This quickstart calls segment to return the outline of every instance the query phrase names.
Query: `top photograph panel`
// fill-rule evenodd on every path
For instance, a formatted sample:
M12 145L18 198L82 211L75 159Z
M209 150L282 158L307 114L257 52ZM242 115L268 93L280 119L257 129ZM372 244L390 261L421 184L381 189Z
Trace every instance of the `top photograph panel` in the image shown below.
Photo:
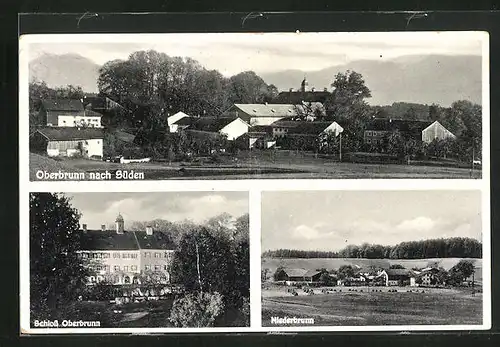
M73 34L23 35L20 39L20 156L28 156L30 181L99 180L351 179L417 178L480 179L487 156L483 158L488 122L488 34L481 32L293 33L107 34Z

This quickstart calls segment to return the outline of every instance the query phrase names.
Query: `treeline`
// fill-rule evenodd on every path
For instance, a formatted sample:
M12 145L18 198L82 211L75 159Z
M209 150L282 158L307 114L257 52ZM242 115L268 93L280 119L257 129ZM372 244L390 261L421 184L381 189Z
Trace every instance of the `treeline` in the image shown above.
M403 242L393 246L387 246L365 243L361 245L350 245L337 252L329 251L311 251L283 249L267 251L262 254L263 257L278 258L355 258L378 259L416 259L439 258L482 258L482 243L475 239L460 237L453 238L447 238L433 239L418 241Z

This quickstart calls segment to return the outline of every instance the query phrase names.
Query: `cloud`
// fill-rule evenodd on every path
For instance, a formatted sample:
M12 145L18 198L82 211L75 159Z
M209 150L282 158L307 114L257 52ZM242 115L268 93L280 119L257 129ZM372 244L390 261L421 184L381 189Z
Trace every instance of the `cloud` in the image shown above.
M437 223L433 220L432 219L427 217L420 216L413 219L403 221L396 226L396 228L402 231L427 231L431 230L435 227Z
M320 238L321 236L317 229L310 227L306 225L298 225L293 231L293 237L299 239L313 240L316 239Z

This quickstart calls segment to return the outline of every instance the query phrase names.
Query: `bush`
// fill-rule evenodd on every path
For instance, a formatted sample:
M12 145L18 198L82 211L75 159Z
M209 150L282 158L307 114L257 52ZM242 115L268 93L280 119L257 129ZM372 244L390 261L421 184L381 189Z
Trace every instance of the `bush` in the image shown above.
M221 294L217 293L208 293L198 292L200 293L188 294L181 298L174 300L169 320L175 327L212 327L217 317L224 312L223 298Z

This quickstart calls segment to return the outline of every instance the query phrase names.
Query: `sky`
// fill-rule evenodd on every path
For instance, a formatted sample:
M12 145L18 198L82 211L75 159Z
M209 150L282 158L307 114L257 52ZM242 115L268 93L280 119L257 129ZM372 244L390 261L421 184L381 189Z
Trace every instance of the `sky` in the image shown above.
M65 195L71 198L71 204L82 213L81 224L87 224L88 229L99 229L101 225L112 225L120 212L125 220L125 228L134 221L150 221L156 219L162 219L174 222L188 220L195 222L203 222L210 218L224 213L228 213L236 218L248 212L248 193L244 192L163 192L138 193L66 193Z
M434 238L459 237L469 237L482 240L481 223L481 198L480 191L308 191L306 192L264 192L262 196L262 224L261 229L262 251L284 248L292 249L337 251L350 244L359 245L365 242L374 244L391 245L406 241L415 241Z
M101 65L108 61L116 59L126 59L133 51L153 49L174 56L190 57L199 61L206 69L216 69L228 77L243 71L252 70L258 73L267 73L292 69L307 71L317 71L331 66L344 64L356 60L371 60L390 59L407 55L445 54L450 55L481 55L481 34L473 32L393 32L386 33L240 33L120 35L51 35L32 37L37 43L31 43L29 47L29 61L34 59L45 53L54 54L79 54Z

